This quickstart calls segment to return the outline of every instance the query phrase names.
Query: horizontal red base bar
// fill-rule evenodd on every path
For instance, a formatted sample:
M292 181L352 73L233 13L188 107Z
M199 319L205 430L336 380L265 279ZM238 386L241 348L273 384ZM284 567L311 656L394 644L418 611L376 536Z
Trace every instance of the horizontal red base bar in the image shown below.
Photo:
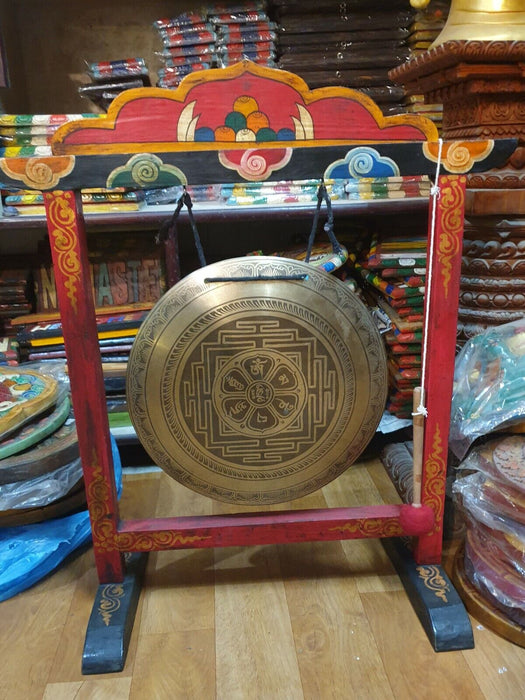
M121 551L135 551L140 552L175 549L204 548L301 542L368 538L397 537L408 534L400 523L401 505L380 505L354 508L338 508L256 513L242 513L230 515L159 518L148 520L127 520L120 523L115 540L115 548ZM425 534L428 529L416 534Z

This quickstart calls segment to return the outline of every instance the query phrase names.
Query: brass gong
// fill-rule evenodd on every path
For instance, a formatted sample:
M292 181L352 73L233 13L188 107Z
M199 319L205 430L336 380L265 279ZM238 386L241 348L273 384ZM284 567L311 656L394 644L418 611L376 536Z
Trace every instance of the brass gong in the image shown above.
M135 339L128 366L127 392L130 415L138 437L153 460L177 481L200 493L219 500L250 505L276 503L291 500L317 490L349 468L373 437L384 408L388 384L384 346L367 308L340 280L302 261L269 256L253 256L226 260L198 269L171 288L152 309Z

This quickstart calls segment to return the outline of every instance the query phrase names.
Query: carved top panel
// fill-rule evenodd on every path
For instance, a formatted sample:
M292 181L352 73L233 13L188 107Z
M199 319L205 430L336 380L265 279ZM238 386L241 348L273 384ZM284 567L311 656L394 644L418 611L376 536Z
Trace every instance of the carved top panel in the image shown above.
M516 139L444 142L440 148L436 126L425 117L408 114L384 117L378 106L367 96L349 88L329 87L310 90L300 76L244 61L225 69L211 69L188 75L175 90L142 88L125 91L113 101L105 118L70 122L59 128L53 138L51 157L9 158L0 159L0 186L13 189L70 190L91 187L159 188L180 185L316 178L337 179L425 174L435 176L438 159L443 173L483 172L504 165L517 146Z
M405 63L391 70L389 74L396 82L405 83L429 74L444 70L458 64L473 63L516 63L525 61L525 41L505 41L501 40L493 41L465 41L455 40L446 42L414 57Z

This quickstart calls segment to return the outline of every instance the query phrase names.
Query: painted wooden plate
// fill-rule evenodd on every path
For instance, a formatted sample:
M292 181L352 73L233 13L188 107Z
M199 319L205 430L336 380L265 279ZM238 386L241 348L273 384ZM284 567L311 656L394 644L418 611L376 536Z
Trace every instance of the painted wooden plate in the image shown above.
M8 438L0 443L0 460L23 451L41 441L62 426L66 420L70 412L71 405L69 396L67 394L62 400L58 402L54 408L44 416L29 424L22 427Z
M58 393L58 383L56 379L32 370L14 369L0 366L0 439L2 439L47 409L56 402Z
M0 527L9 527L33 524L54 518L59 518L77 511L86 507L86 497L83 478L81 478L70 490L65 496L45 506L18 509L16 508L0 511Z
M514 435L503 440L495 446L493 454L493 462L500 475L514 487L523 494L525 494L525 440L522 436Z
M504 638L521 647L525 647L525 630L523 626L510 620L508 616L489 601L487 595L483 595L470 581L465 571L464 550L463 546L458 549L453 564L452 580L469 613L478 621Z
M34 446L12 456L0 460L0 485L14 482L27 480L55 470L79 457L77 430L75 422L70 411L69 419L55 431Z

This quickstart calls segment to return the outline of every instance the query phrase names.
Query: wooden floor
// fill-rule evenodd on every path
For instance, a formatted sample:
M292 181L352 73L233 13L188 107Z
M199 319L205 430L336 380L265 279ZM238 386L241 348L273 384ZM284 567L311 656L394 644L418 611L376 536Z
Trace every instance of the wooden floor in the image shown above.
M97 585L92 549L87 549L35 587L0 604L0 700L68 700L72 698L104 700L176 700L185 698L208 700L380 699L521 700L525 697L525 650L504 640L473 620L476 649L456 652L434 652L380 543L374 540L151 553L125 668L122 673L82 677L80 666L85 631ZM125 474L122 514L131 517L232 512L232 508L193 494L162 473ZM379 461L357 464L321 491L291 505L297 508L370 504L398 499Z

